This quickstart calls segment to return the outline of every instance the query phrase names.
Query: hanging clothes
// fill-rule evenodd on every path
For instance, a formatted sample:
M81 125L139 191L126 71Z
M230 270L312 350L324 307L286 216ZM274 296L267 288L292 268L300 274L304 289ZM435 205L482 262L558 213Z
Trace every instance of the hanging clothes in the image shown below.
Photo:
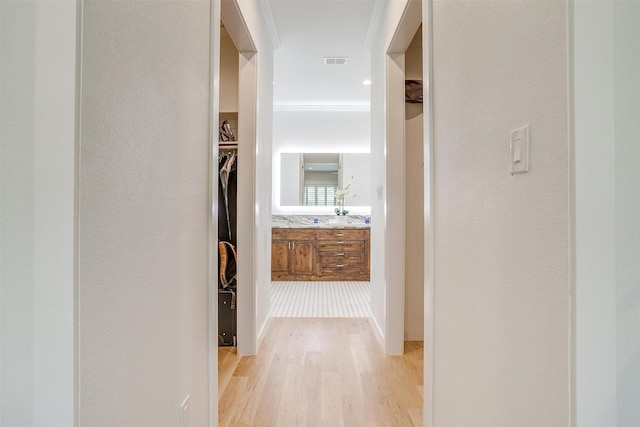
M234 152L225 152L219 156L219 203L218 226L219 230L218 234L219 240L230 242L236 245L237 211L237 154Z
M227 158L224 164L220 169L219 173L220 177L220 181L222 185L225 204L225 208L227 219L227 224L229 236L229 240L231 240L233 235L230 224L229 199L229 178L231 173L235 166L236 157L235 153L230 153Z
M236 275L237 269L237 263L235 247L237 242L237 152L231 148L221 148L218 160L218 247L219 251L218 261L219 281L218 298L218 341L220 346L237 346L237 312L236 299L237 279Z

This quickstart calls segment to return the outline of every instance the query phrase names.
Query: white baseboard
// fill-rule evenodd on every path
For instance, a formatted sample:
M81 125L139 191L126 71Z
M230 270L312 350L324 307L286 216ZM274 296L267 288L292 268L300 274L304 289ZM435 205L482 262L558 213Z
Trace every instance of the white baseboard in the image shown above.
M369 311L369 315L368 319L371 325L377 340L382 347L384 348L384 335L382 330L370 310Z
M256 354L259 349L260 348L265 337L266 332L270 324L272 318L270 314L263 324L259 331L257 339L257 343Z
M424 341L424 335L416 334L406 334L404 340L405 341Z

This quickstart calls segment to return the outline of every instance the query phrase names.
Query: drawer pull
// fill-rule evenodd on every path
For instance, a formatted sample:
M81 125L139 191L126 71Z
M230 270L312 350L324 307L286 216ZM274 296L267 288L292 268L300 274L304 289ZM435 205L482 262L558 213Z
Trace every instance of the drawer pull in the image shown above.
M344 256L344 253L336 253L336 256Z
M339 233L337 234L335 235L337 236L344 236L344 233Z
M337 263L336 267L340 268L345 266L342 264L338 264Z
M344 244L344 241L337 241L336 244Z

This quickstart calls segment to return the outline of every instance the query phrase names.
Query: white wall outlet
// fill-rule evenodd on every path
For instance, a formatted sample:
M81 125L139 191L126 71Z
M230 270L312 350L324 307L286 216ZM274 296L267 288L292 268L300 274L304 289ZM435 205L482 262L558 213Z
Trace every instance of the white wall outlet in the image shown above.
M190 427L190 417L191 413L190 402L190 395L187 395L182 404L181 405L181 427Z
M529 166L529 125L510 131L510 154L511 174L524 173L528 172Z

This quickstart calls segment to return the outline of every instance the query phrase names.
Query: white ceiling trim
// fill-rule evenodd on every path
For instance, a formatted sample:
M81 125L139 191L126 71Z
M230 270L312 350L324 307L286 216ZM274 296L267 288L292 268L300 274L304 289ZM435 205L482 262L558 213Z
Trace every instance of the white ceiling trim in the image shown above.
M281 45L281 43L277 29L270 1L266 0L264 0L257 2L260 4L271 41L273 49L278 49Z
M370 106L361 104L351 105L300 105L274 104L274 111L299 112L366 112L370 111Z
M371 18L365 39L364 45L366 49L371 50L373 43L379 24L381 18L384 5L385 1L377 0L375 3Z

